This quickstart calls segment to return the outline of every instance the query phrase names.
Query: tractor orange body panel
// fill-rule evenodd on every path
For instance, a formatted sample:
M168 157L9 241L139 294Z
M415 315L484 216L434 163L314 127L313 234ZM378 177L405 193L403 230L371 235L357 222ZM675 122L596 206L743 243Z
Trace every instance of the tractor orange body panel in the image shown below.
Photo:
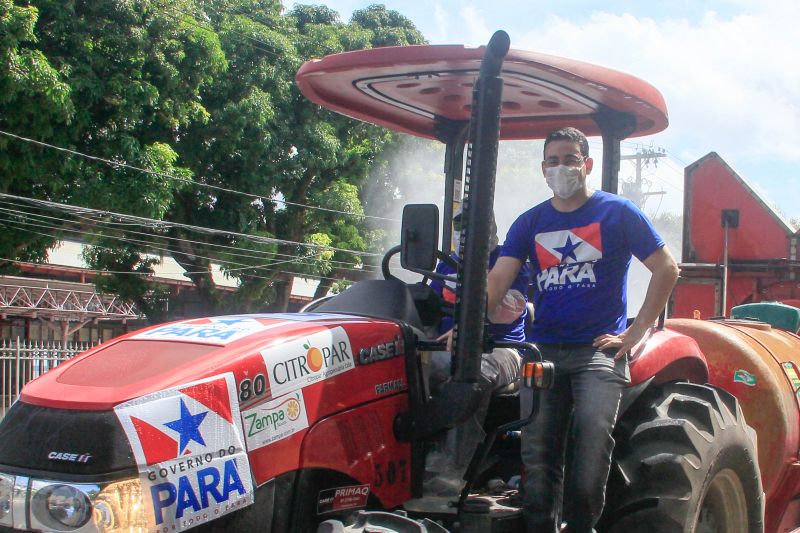
M722 321L708 321L685 319L671 319L666 322L668 329L690 336L698 343L708 363L710 383L726 390L738 398L748 424L756 431L762 481L767 503L766 514L766 531L783 531L779 526L782 521L796 525L793 518L785 514L795 512L787 508L800 489L800 466L798 462L798 444L800 437L800 336L758 322L730 320Z

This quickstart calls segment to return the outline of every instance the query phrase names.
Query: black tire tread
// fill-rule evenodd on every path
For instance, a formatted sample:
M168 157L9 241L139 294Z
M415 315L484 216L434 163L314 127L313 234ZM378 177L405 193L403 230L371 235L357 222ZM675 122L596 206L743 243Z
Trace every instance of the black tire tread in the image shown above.
M694 529L694 519L708 482L715 472L723 467L734 469L743 485L748 501L749 532L763 533L762 492L757 463L753 430L747 426L737 400L727 392L711 386L680 382L660 385L654 393L645 395L624 415L615 432L616 447L607 492L607 503L597 531L607 533L653 532L662 533L691 533Z

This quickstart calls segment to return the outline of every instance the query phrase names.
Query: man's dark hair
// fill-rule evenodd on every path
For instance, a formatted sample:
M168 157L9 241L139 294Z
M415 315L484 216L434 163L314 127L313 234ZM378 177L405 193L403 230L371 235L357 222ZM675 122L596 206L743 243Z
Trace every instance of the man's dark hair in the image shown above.
M548 144L553 141L565 140L578 143L582 155L585 157L589 157L589 147L587 137L579 130L572 127L566 127L550 132L545 140L544 149L545 151Z

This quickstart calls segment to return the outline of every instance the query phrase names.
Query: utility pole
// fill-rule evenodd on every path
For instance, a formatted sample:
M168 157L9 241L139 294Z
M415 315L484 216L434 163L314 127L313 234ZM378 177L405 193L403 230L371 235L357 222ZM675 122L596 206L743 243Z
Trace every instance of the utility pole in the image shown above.
M636 161L636 172L634 181L622 182L622 194L635 203L639 208L643 209L647 197L655 195L664 195L667 191L644 192L642 185L643 184L642 171L644 166L649 166L651 160L657 168L657 160L662 157L666 157L666 151L662 148L640 148L635 155L621 155L619 160L629 160Z

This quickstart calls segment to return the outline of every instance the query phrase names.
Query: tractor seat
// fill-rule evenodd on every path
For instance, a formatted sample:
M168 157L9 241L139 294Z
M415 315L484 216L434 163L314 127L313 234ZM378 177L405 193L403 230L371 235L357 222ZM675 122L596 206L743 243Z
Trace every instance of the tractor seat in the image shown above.
M314 309L314 312L351 314L379 318L402 321L418 331L419 335L424 336L421 332L425 329L426 323L433 319L436 294L431 290L426 291L424 286L417 284L410 286L399 280L392 279L388 280L366 280L357 282L341 293L324 302Z

